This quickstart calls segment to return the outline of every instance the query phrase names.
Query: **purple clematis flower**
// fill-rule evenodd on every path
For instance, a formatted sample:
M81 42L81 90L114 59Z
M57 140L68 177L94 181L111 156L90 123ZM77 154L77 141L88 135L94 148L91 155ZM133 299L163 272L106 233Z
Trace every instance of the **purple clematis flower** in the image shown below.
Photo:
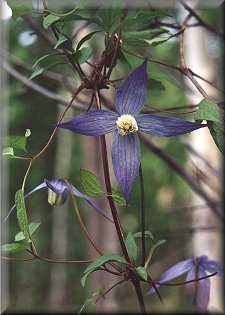
M212 274L216 272L219 277L224 277L224 267L221 263L214 260L209 260L206 255L201 255L203 256L195 257L182 261L176 264L172 267L168 269L165 273L163 273L158 282L165 283L183 274L187 273L186 281L188 281L207 276L207 274ZM197 310L202 312L206 310L209 302L210 290L210 278L206 278L195 282L188 283L187 286L189 297L192 304L196 304ZM155 293L155 289L150 289L146 295L149 295ZM161 286L157 283L156 286L158 288Z
M51 180L45 179L43 183L42 183L36 187L31 191L25 195L25 199L27 197L36 191L41 189L44 188L48 190L48 203L53 206L60 206L64 204L67 200L69 192L69 190L66 184L66 183L63 179ZM83 194L72 185L71 184L71 188L74 195L79 197L85 200L99 213L112 222L112 220L108 218L101 208L100 208L94 203L93 198L90 197L84 194ZM15 204L10 210L5 219L4 218L4 222L6 221L16 206Z
M114 131L112 145L112 159L115 176L123 191L127 202L130 191L139 169L141 156L139 139L137 131L165 137L181 135L206 126L206 125L187 121L176 118L165 117L149 114L139 114L144 105L147 85L147 74L146 70L147 64L146 60L123 81L116 94L116 103L115 101L116 112L108 110L95 110L85 113L79 115L67 122L59 124L58 127L70 130L81 135L94 136L98 136L106 134Z

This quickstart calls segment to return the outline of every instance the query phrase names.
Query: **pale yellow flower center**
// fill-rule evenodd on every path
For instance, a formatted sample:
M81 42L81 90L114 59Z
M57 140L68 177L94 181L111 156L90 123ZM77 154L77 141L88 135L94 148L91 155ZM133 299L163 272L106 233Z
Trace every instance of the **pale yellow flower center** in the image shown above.
M134 117L130 115L123 115L119 117L116 122L118 131L120 134L124 136L129 134L130 133L134 133L138 131L138 126L136 121Z
M55 206L57 207L62 205L62 194L58 194L53 191L49 188L48 189L48 202L51 206Z

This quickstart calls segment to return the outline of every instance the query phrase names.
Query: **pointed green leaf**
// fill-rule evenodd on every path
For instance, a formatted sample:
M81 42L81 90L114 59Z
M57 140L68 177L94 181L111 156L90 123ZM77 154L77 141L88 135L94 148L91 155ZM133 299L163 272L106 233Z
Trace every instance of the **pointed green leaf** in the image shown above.
M47 69L57 67L59 65L65 64L69 65L69 63L65 61L57 61L59 62L55 62L47 65L47 66L41 68L37 68L34 72L33 71L29 79L30 80L31 80L35 78L41 74Z
M122 193L117 188L113 188L112 191L112 195L111 195L115 202L120 205L123 206L125 206L126 205L126 201Z
M83 188L86 194L91 197L95 197L102 193L100 181L96 175L89 171L82 169L80 171L80 177Z
M146 281L147 281L148 277L148 275L145 268L143 267L138 267L136 268L135 268L137 272L140 276L142 278Z
M37 66L38 63L50 57L57 56L55 55L59 55L62 53L53 53L51 54L47 54L41 57L37 60L33 66L33 68Z
M12 243L8 244L5 244L1 246L1 251L4 252L16 252L25 250L26 247L25 244L17 243Z
M92 36L96 34L97 33L101 32L101 30L96 30L98 31L94 31L88 34L81 39L78 43L76 49L76 51L79 50L82 45L87 41L92 38Z
M60 33L59 35L58 33L58 38L57 42L54 47L54 49L66 49L70 51L73 51L72 42L70 38L66 35Z
M64 22L77 21L82 20L91 22L100 26L104 28L104 26L100 18L96 17L87 17L81 16L77 14L72 14L65 16L57 16L52 14L48 14L43 20L43 27L46 29L52 25L59 22Z
M163 33L168 33L168 30L166 30L161 28L158 28L154 29L139 31L135 31L123 32L122 35L122 40L135 38L136 39L148 39L146 40L152 39L157 36Z
M92 53L92 48L90 47L84 47L82 48L78 50L77 50L75 54L78 60L79 64L83 64L85 62L91 57Z
M149 237L150 239L154 241L154 237L152 233L149 231L145 231L145 237ZM133 233L133 237L142 237L142 232L138 232L134 234Z
M138 13L134 18L128 18L123 21L117 25L118 26L114 29L112 34L115 34L117 30L122 29L129 26L137 24L145 24L150 22L153 18L162 16L166 16L167 14L160 13L154 12L140 12L142 13Z
M87 277L94 271L98 269L104 265L109 262L116 262L124 264L127 264L126 260L122 257L118 255L114 254L107 254L109 255L102 256L97 259L97 260L92 263L86 268L84 272L84 276L81 279L81 283L83 287L84 287L86 280Z
M8 7L9 6L12 10L12 16L13 20L15 20L19 17L32 12L32 7L31 0L7 0Z
M209 130L212 136L215 143L221 152L221 153L225 154L225 149L224 145L225 135L224 125L225 111L221 109L220 108L215 102L209 99L203 99L199 104L199 108L194 117L195 120L198 121L206 120L208 123Z
M225 154L225 131L224 126L225 125L214 122L209 121L208 124L209 130L212 136L214 141L218 148L224 156Z
M21 189L17 191L15 195L15 202L17 210L17 218L19 226L25 238L29 243L30 241L30 235L28 222L26 210L24 198L24 194L22 190L23 189Z
M12 147L13 148L20 149L24 151L26 151L26 140L27 140L25 136L5 136L7 137L3 137L3 145Z
M155 247L157 247L165 243L167 241L165 240L158 240L155 245Z
M127 250L130 257L133 262L135 262L137 258L137 246L135 241L134 238L133 234L130 231L127 235L125 243L126 243Z
M224 113L219 107L216 103L209 99L203 99L199 104L199 108L197 112L195 113L194 118L197 121L201 121L203 120L212 121L223 125Z
M38 223L32 222L29 225L29 231L31 236L36 230L37 230L41 223L41 222ZM15 241L20 241L25 239L23 232L19 231L21 232L18 232L15 236Z
M117 8L110 6L106 6L108 7L101 7L98 12L98 14L100 18L101 19L103 24L104 24L105 28L109 30L112 26L117 25L119 22L120 17L121 19L122 14L122 10L121 8Z

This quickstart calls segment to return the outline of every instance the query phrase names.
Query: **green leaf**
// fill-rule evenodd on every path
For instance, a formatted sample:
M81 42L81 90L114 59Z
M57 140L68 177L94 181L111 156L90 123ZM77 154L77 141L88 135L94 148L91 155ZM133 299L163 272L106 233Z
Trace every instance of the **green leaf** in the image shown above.
M91 197L95 197L102 193L101 189L101 185L100 181L96 175L89 171L82 169L80 171L80 177L83 188L86 194Z
M3 145L14 148L24 150L22 151L26 151L26 142L27 138L24 136L5 136L7 137L3 137Z
M32 222L29 225L29 232L31 236L36 230L37 230L41 223L41 222L38 223ZM21 232L18 232L15 236L15 241L20 241L25 239L23 232L19 231Z
M212 136L214 141L218 148L221 152L224 156L225 154L225 131L224 126L223 124L219 124L215 122L210 122L209 120L208 124L209 130Z
M223 118L224 114L223 112L216 103L209 99L203 99L199 104L199 108L197 112L195 113L194 118L196 121L200 121L204 120L211 121L221 124L223 124Z
M94 271L98 269L104 265L109 262L116 262L124 264L127 264L127 261L122 257L118 255L114 254L107 254L109 255L102 256L97 259L97 260L92 263L86 268L84 272L84 276L81 279L81 283L83 287L85 286L86 278Z
M91 57L92 53L92 48L88 47L84 47L79 50L77 50L75 54L78 60L79 64L83 64L85 62Z
M162 29L154 29L150 30L139 31L129 32L123 32L122 39L122 43L123 45L134 46L149 46L148 40L152 40L159 35L169 31Z
M60 55L60 53L53 53L51 54L47 54L41 57L37 60L33 66L33 68L37 66L38 63L50 57L57 56L55 55Z
M100 26L104 28L105 28L100 18L94 17L87 17L81 16L77 14L72 14L65 16L57 16L53 14L48 14L43 20L43 27L46 29L52 25L59 22L64 22L77 21L82 20L91 22Z
M140 276L142 278L146 281L147 281L148 277L148 275L145 268L143 267L138 267L136 268L135 268L137 272Z
M128 18L123 21L117 25L118 26L114 29L112 34L115 34L117 30L122 29L129 26L137 24L145 24L150 22L153 18L161 16L165 16L168 14L153 12L140 12L142 13L138 13L134 18Z
M125 206L126 205L126 201L122 193L117 188L113 188L112 191L112 195L111 195L115 202L120 205L123 206Z
M172 77L166 73L161 72L157 72L149 71L148 73L148 77L150 77L150 79L159 80L161 80L169 82L169 83L174 85L177 86L176 80L175 82Z
M15 202L17 210L17 218L19 226L25 238L29 243L30 241L30 235L28 222L26 210L24 198L24 194L22 190L23 189L21 189L17 191L15 195Z
M142 39L146 39L148 40L153 38L163 33L167 33L169 31L161 28L155 29L146 30L140 31L135 31L123 32L122 35L122 40L125 39L131 39L133 38L138 39L136 38Z
M118 24L120 19L122 15L122 10L121 8L117 8L110 6L106 6L108 7L101 7L98 12L98 14L100 18L106 29L110 30L111 27Z
M54 47L54 49L66 49L72 52L74 51L72 46L72 42L70 38L68 36L61 33L59 35L58 33L58 38L57 42Z
M14 21L19 17L32 12L32 7L31 0L7 0L8 7L9 6L12 10L12 17Z
M14 149L11 147L7 147L3 149L2 154L3 156L9 158L13 158L14 156Z
M167 241L165 240L158 240L154 246L155 248L165 243Z
M97 33L101 32L101 30L96 30L98 31L94 31L88 34L81 39L78 43L76 49L77 52L81 46L87 41L92 38L93 35Z
M145 237L149 237L150 239L154 241L154 237L152 233L149 231L145 231ZM142 232L138 232L134 234L133 233L133 237L142 237Z
M1 246L1 251L4 252L17 252L21 251L25 249L25 244L17 243L12 243L8 244L5 244Z
M65 64L69 65L69 63L65 61L59 61L57 62L56 62L49 64L46 66L41 68L37 68L31 75L29 79L30 80L31 80L43 73L45 70L50 68L55 67L59 65Z
M194 117L195 120L198 121L206 120L208 123L208 127L214 141L221 153L225 154L225 149L224 144L225 134L224 125L225 111L219 108L219 107L216 103L209 99L203 99L199 104L199 108Z
M135 241L134 238L133 234L130 231L127 235L125 243L126 243L127 250L132 261L135 262L137 258L137 246Z

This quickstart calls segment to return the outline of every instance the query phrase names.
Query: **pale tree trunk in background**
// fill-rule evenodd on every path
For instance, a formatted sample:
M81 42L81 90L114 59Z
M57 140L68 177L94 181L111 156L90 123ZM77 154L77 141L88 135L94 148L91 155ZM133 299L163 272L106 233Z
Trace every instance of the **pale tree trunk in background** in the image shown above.
M192 238L191 251L195 256L206 255L211 259L221 261L223 257L222 250L222 232L223 224L222 220L217 217L209 207L202 208L192 211L192 227L194 231ZM185 54L187 67L212 82L215 82L218 75L215 69L212 58L207 55L207 49L206 45L208 38L208 34L204 28L196 27L187 29L184 36L185 44ZM205 128L192 133L190 137L190 145L214 167L222 174L222 156L220 152L213 141L208 129ZM203 170L205 176L209 176L210 184L217 189L212 190L202 182L198 181L205 189L210 197L220 202L222 198L222 190L223 184L222 179L211 172L207 169L202 160L192 155L190 159L190 163L192 167L196 166ZM222 281L218 276L211 278L211 290L209 306L210 311L223 311ZM199 103L203 97L190 82L190 87L194 87L192 95L190 95L190 101L193 105ZM215 90L201 80L199 80L200 85L205 89L209 97L215 98L219 96L215 94ZM204 200L193 193L193 205L203 204ZM196 21L193 17L188 23L195 23Z
M90 208L88 215L88 224L89 230L92 236L97 244L104 254L114 253L118 252L117 244L118 240L116 233L115 228L113 224L102 217ZM102 161L101 154L101 148L99 139L92 137L83 137L82 142L83 149L85 156L85 165L89 171L91 171L100 177L102 185L102 190L105 191L103 171ZM100 284L104 285L106 290L118 281L118 278L116 276L100 271L92 274L90 284L90 295L95 292ZM115 294L116 290L112 290L105 298L100 300L97 305L97 312L114 312L118 311L118 303L116 299ZM110 209L105 195L103 198L99 198L99 206L106 211L107 215L111 216ZM94 259L98 258L98 254L90 244L90 257ZM110 160L110 171L111 175L113 174L112 169L112 164ZM110 159L110 146L108 146L108 155ZM110 136L108 136L109 142L111 141Z
M53 209L52 214L52 218L51 245L51 253L52 257L56 259L60 259L64 260L67 255L67 229L68 227L66 215L67 209L67 202L61 208L57 208ZM49 302L49 309L56 311L65 311L65 307L66 279L66 270L65 265L56 264L52 264L51 269L50 291ZM69 132L63 133L58 133L56 137L57 144L56 149L55 167L54 174L54 179L63 178L67 178L69 177L71 161L72 139L73 134ZM59 106L58 109L58 118L65 109Z

